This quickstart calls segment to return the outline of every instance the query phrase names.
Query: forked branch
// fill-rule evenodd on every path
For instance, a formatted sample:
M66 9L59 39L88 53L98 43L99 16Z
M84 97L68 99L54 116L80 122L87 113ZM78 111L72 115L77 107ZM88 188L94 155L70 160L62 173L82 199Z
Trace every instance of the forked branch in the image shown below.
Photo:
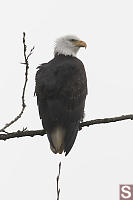
M24 57L24 63L20 63L23 64L24 64L26 68L25 69L25 80L23 89L22 94L22 99L21 97L22 101L22 108L19 114L12 120L8 123L6 123L4 127L1 129L0 128L0 132L4 132L6 133L5 129L12 125L14 123L19 119L20 119L26 107L25 100L25 94L28 78L29 62L28 63L29 59L29 58L32 54L34 49L34 47L31 49L29 54L27 56L27 47L25 41L25 31L23 34L23 41Z

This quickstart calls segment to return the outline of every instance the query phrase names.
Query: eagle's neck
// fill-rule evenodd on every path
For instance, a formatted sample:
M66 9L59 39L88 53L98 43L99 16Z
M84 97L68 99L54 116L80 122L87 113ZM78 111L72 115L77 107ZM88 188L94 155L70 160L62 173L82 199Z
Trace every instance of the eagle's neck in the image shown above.
M78 53L79 48L68 48L64 46L64 47L59 45L57 46L55 46L54 53L54 55L60 55L61 54L67 56L71 56L76 57L77 51Z

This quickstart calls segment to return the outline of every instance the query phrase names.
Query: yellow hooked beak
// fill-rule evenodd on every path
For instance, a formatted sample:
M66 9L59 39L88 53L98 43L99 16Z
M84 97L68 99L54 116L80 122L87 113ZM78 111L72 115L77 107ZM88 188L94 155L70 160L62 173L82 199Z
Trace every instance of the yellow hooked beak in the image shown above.
M84 41L80 40L79 40L75 42L74 41L75 46L80 47L85 47L86 49L87 45Z

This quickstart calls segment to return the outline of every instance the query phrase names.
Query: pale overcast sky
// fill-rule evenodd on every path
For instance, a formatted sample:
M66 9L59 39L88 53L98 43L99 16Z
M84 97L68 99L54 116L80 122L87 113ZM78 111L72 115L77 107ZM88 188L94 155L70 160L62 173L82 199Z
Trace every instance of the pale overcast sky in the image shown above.
M53 54L54 42L57 37L68 34L75 34L87 43L87 50L81 49L77 56L81 59L85 66L88 80L89 94L87 98L85 111L86 115L85 120L123 115L133 113L133 7L133 0L127 0L69 0L65 1L61 0L39 0L35 1L27 0L0 0L0 53L1 57L0 78L0 91L1 95L0 106L0 128L16 116L19 112L21 108L21 98L24 79L24 73L25 67L19 63L24 61L23 55L22 34L24 30L26 33L26 41L29 49L35 44L35 49L30 61L29 79L26 94L26 100L27 108L22 118L14 125L7 130L11 132L26 127L30 130L37 129L43 129L39 118L36 99L33 95L35 86L34 79L36 71L36 67L42 62L46 62L53 58ZM119 200L119 184L133 184L133 163L132 159L133 155L133 122L129 120L127 121L102 125L97 125L82 129L79 133L75 143L70 153L67 157L55 155L50 151L49 144L46 136L36 136L32 138L28 137L4 141L0 141L0 199L5 200L30 200L42 200L46 199L51 200L56 199L56 178L58 170L58 164L62 159L62 167L60 181L61 194L60 195L60 200L76 199L76 200L85 199L98 200L96 199L109 200Z

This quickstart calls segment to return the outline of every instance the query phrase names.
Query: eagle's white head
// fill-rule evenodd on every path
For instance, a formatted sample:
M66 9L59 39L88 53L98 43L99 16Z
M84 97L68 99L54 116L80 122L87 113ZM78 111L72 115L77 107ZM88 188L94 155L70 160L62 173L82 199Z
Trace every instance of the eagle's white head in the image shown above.
M87 46L85 42L81 40L76 36L72 35L67 35L69 36L65 36L57 39L55 45L54 51L54 55L59 54L57 55L62 54L66 56L76 56L77 53L80 47L84 47L86 48Z

